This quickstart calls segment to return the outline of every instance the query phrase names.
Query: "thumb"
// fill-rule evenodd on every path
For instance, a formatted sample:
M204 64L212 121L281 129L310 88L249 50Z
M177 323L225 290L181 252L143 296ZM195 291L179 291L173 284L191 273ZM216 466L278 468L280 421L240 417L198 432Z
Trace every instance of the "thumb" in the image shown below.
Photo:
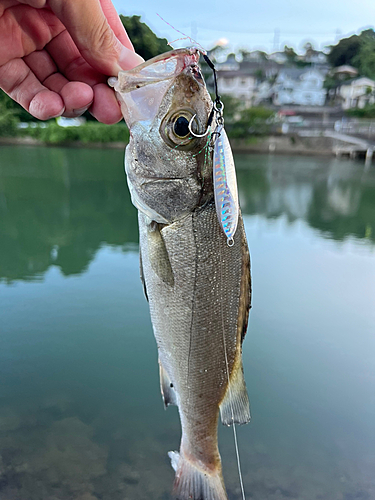
M124 46L115 35L107 19L104 14L101 6L99 0L50 0L49 4L51 9L64 25L74 41L81 54L90 65L103 74L116 77L119 71L133 68L143 62L143 58L130 49Z

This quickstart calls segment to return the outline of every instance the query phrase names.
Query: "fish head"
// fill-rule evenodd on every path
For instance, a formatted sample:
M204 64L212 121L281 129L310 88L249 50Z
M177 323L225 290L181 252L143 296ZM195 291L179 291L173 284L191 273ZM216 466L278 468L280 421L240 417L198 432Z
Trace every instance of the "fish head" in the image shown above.
M111 78L108 83L114 87L126 122L130 131L130 140L126 149L125 162L128 183L134 205L152 220L161 223L171 223L186 215L205 202L210 192L208 180L212 174L212 156L208 146L208 137L195 137L206 132L208 119L212 109L212 102L198 66L199 54L198 49L178 49L158 56L129 71L120 72L118 78Z

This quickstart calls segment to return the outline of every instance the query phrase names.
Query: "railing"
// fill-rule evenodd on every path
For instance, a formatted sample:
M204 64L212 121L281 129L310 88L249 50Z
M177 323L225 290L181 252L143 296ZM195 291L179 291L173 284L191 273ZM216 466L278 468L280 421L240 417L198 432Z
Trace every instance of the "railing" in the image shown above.
M282 123L281 128L284 133L296 133L303 132L302 135L306 135L307 132L310 131L317 135L321 132L322 134L326 131L334 131L339 133L356 137L373 142L375 141L375 120L350 120L346 119L338 120L319 120L301 119L301 121L295 123L286 121Z

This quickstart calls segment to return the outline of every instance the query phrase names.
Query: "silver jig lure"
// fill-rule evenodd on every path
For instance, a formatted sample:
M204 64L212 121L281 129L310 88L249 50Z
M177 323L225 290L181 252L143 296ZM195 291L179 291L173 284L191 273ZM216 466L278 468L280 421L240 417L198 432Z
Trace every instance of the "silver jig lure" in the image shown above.
M223 127L217 131L217 137L214 144L213 165L214 195L217 216L221 226L227 238L227 242L230 247L234 244L233 238L237 228L239 213L239 208L236 175L234 161L229 140Z
M216 121L216 127L212 135L212 139L210 147L213 151L213 173L214 195L215 205L218 219L222 229L227 239L228 246L233 246L234 242L234 236L237 228L239 213L239 208L237 184L235 166L230 144L224 128L224 120L223 113L224 105L221 100L218 91L215 65L210 60L206 54L202 53L203 57L209 66L213 70L216 98L208 120L206 131L199 135L193 132L192 125L196 115L193 116L189 123L189 130L192 135L200 138L205 136L209 133L214 116Z

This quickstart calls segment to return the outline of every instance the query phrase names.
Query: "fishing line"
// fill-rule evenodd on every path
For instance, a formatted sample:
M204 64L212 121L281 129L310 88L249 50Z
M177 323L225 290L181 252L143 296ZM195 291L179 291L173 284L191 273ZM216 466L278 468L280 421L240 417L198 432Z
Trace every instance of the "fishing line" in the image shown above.
M216 69L213 63L208 57L206 51L199 49L205 61L213 72L214 78L214 82L215 98L212 109L208 118L206 130L205 134L199 135L195 134L192 130L192 123L196 115L189 121L189 130L192 136L201 138L208 135L208 139L205 145L195 156L199 155L205 148L205 163L209 150L213 151L215 140L219 137L224 125L223 111L224 105L218 92ZM223 344L226 370L228 385L229 397L235 449L237 464L242 500L246 500L241 467L241 463L238 444L236 428L234 419L233 398L230 381L229 366L225 333L224 317L223 308L221 308L221 318L223 338ZM220 247L220 287L221 297L223 294L223 271L222 267L223 263L221 245ZM216 129L211 133L209 133L213 119L216 114ZM164 22L183 35L186 35L175 28L166 21L158 14L157 14ZM231 247L235 244L231 236L227 241L228 246ZM191 37L185 36L185 38L196 43Z
M173 42L168 42L168 46L169 44L173 49L172 44L173 43L177 41L184 40L188 39L192 44L196 44L202 54L207 54L207 53L203 47L195 40L189 36L177 29L172 25L165 20L160 14L156 13L157 16L164 22L174 30L184 36L181 38L171 41Z
M229 367L227 351L225 336L225 328L224 321L223 308L221 308L221 315L223 338L223 343L227 376L228 384L229 396L231 412L233 431L235 448L237 463L242 500L246 500L245 492L243 482L240 459L239 449L238 445L236 427L235 429L234 415L232 399L232 394L230 380L229 371ZM222 287L223 279L222 266L223 262L221 245L220 248L220 282L221 296L222 294Z
M233 403L233 399L230 381L228 356L225 335L224 315L222 307L221 310L221 316L223 339L223 343L228 384L230 406L233 430L234 441L237 463L238 472L242 498L242 500L246 500L242 474L240 457L236 430L234 418ZM217 129L212 133L214 142L220 135L220 132L224 125L223 111L224 107L218 92L216 69L213 63L206 54L202 54L204 59L213 72L214 78L215 99L212 110L209 117L207 126L210 127L215 113L217 114L216 121L218 122ZM223 295L223 268L222 270L223 262L221 245L220 247L220 283L221 295ZM233 238L229 238L227 241L228 246L232 247L234 244Z

